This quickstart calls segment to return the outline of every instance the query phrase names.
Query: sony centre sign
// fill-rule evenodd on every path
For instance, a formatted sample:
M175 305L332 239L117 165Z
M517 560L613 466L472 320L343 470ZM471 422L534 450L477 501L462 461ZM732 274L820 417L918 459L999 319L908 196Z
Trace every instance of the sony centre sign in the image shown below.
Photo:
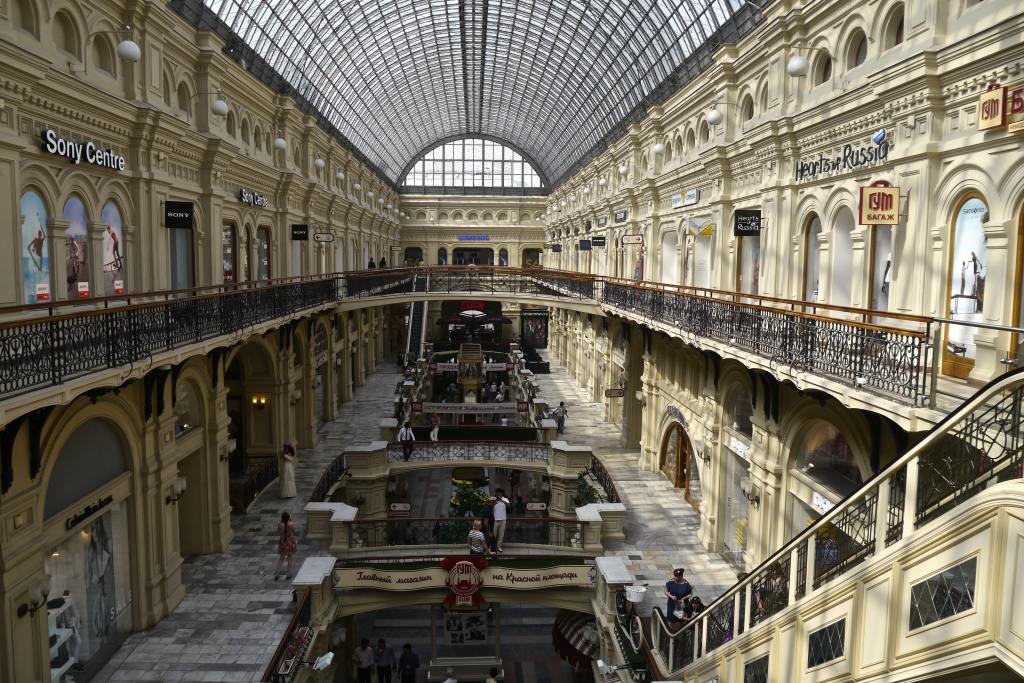
M120 171L126 170L126 163L124 156L118 154L111 149L102 149L92 141L78 142L62 137L53 129L45 129L42 133L42 149L47 153L66 158L76 165L84 162L104 168Z

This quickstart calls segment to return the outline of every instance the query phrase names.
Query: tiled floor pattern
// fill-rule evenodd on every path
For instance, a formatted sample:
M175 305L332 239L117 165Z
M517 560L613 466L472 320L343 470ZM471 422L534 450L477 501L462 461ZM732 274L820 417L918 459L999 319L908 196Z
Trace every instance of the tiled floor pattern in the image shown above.
M348 444L368 442L378 437L378 421L391 410L393 390L397 379L393 363L383 363L382 370L368 377L365 385L356 389L354 399L342 405L339 418L323 427L317 448L301 451L295 477L300 496L288 500L278 498L276 483L260 496L246 515L233 515L234 539L225 553L190 558L182 570L187 595L174 612L148 631L132 634L93 681L258 681L292 614L292 591L287 580L273 581L276 558L276 528L281 512L288 510L300 525L309 493L331 460ZM325 554L319 545L300 539L295 565L296 570L306 556Z
M707 552L697 539L699 516L684 499L681 490L674 488L660 473L641 471L638 465L639 450L626 450L619 442L619 428L603 421L601 404L591 402L563 368L552 362L551 374L535 376L543 397L552 407L564 400L569 414L563 439L571 444L590 445L601 458L612 475L627 510L625 523L626 541L606 549L606 553L623 556L630 571L641 580L650 584L644 604L645 611L658 604L664 611L666 602L662 589L674 568L683 566L696 594L708 602L736 582L736 570L719 555Z

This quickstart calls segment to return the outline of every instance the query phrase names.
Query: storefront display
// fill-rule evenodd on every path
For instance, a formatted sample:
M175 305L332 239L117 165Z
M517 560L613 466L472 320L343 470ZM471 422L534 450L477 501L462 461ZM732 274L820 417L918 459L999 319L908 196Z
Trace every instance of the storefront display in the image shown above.
M105 512L83 528L74 532L49 553L45 563L52 586L47 608L52 681L87 680L98 670L132 630L130 560L127 509L125 500L110 506Z
M955 217L952 254L950 259L949 288L949 318L967 322L982 322L984 308L988 260L984 224L988 216L988 207L980 197L971 197L962 203ZM949 329L946 347L947 371L957 375L967 376L977 352L974 340L976 328L960 325L951 325Z
M833 507L835 503L857 490L863 483L863 476L854 453L845 437L834 424L822 419L816 419L809 422L804 429L803 434L794 447L791 465L792 476L789 488L792 501L790 522L793 533L800 531Z

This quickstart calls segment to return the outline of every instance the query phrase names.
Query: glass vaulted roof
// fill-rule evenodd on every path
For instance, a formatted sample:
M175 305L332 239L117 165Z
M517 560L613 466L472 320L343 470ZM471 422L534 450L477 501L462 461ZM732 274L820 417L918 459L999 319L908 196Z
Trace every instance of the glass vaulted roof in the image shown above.
M706 44L736 39L736 18L747 3L742 0L333 0L203 0L204 4L393 181L398 182L409 162L443 139L480 135L508 141L535 161L546 178L558 179L667 81L671 81Z

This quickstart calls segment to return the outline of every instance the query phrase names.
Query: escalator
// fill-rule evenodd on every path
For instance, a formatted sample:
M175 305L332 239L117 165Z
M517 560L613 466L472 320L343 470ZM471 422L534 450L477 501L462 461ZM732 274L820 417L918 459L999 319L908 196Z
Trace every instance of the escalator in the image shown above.
M421 347L424 336L426 320L426 311L427 301L414 301L411 306L406 353L406 357L414 359L419 358L421 351ZM413 283L413 292L427 292L427 276L415 275Z

